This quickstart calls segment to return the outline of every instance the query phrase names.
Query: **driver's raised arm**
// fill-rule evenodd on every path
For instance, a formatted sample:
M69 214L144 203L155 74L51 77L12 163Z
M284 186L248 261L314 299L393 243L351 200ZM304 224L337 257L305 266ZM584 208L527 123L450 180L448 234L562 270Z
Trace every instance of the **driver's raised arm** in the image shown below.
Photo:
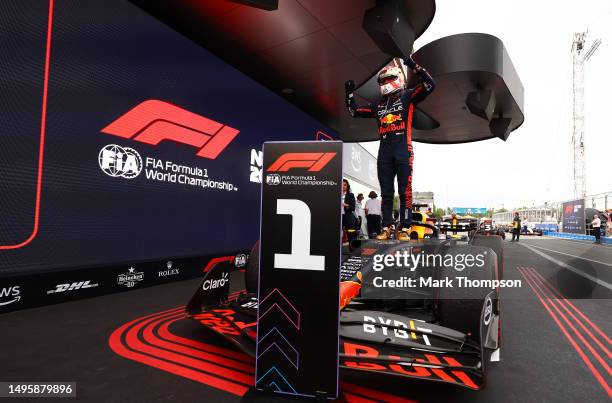
M407 67L411 69L414 73L418 75L421 81L414 87L406 92L411 94L411 102L417 103L425 99L428 95L432 93L435 88L436 83L432 76L431 76L427 70L415 62L411 55L403 59Z
M356 87L354 81L350 80L345 82L346 103L348 110L352 117L372 118L376 117L376 110L375 106L370 104L363 106L358 106L355 101L353 93Z

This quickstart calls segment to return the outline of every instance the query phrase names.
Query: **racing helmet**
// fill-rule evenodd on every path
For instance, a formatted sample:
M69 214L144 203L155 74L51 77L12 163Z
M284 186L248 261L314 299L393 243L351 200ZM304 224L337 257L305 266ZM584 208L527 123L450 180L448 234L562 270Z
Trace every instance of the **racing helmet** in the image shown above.
M381 70L378 76L378 83L380 87L380 91L382 96L386 96L397 92L403 89L404 85L403 73L398 67L392 66L387 66Z

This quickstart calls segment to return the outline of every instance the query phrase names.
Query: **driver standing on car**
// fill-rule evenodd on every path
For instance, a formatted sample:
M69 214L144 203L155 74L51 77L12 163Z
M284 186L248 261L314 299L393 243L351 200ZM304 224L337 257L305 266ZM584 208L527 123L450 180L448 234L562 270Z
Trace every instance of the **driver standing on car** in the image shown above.
M355 102L353 92L356 87L354 81L350 80L345 83L347 107L352 117L376 118L377 122L380 141L377 164L378 177L382 192L382 232L377 238L383 240L391 238L395 230L392 217L393 201L395 190L394 182L397 175L398 191L400 198L400 222L398 239L404 241L410 240L410 224L412 220L412 172L413 158L412 135L412 124L414 105L426 98L435 89L435 82L429 73L410 57L404 58L404 62L409 69L420 78L420 82L412 88L405 88L405 81L403 68L395 66L388 66L382 69L377 77L382 97L379 102L359 107Z

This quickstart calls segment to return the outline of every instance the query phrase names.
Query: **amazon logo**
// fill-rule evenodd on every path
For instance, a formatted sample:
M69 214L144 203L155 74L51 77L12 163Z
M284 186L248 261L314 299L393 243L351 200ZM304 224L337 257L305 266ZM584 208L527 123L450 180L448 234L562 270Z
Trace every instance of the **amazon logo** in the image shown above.
M20 293L20 286L14 286L10 287L0 288L0 306L9 305L16 302L19 302L21 298Z

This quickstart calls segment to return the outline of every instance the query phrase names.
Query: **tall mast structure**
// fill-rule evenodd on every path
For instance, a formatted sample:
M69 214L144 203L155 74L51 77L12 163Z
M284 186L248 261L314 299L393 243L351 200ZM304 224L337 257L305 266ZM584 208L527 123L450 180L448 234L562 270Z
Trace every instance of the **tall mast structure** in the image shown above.
M572 137L574 164L573 176L574 182L574 195L575 199L585 198L586 194L585 148L585 126L584 103L584 65L593 55L601 43L601 39L595 40L589 49L585 52L585 45L587 32L583 32L575 33L572 45L573 65L573 133Z

